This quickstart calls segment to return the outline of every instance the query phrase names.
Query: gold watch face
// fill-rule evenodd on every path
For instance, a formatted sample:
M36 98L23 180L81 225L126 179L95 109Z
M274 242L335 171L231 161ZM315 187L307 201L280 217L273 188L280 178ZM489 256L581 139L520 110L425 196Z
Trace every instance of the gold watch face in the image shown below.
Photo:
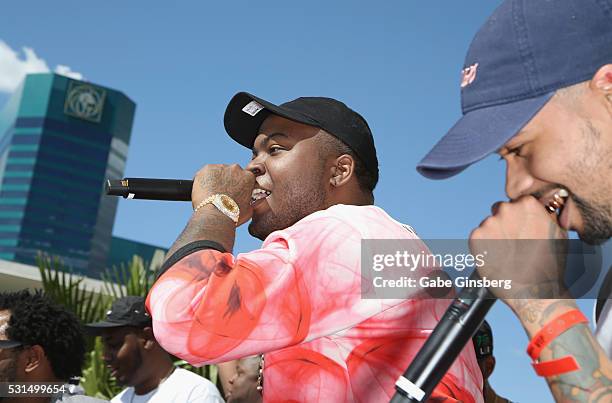
M221 198L221 202L224 207L228 210L232 212L236 212L238 209L238 207L234 201L230 198L222 194Z

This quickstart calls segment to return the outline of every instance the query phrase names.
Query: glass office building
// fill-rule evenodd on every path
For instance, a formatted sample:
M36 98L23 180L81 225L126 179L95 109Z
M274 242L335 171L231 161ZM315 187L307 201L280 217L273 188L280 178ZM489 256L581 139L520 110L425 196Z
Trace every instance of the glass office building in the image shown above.
M107 268L128 266L135 255L141 258L145 264L145 267L155 267L160 266L167 251L166 248L127 239L115 236L112 236L110 251L107 262Z
M123 177L136 104L121 92L89 83L75 80L59 75L49 73L28 75L11 97L0 114L0 258L33 265L39 252L60 257L64 263L78 273L95 277L106 267L111 243L112 231L118 199L103 195L105 178L118 179Z

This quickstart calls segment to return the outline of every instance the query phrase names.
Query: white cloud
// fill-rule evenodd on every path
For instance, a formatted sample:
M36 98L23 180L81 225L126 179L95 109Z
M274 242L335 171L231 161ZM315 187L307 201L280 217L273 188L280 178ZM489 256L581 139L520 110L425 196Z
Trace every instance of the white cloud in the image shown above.
M61 65L57 65L55 69L55 73L66 76L67 77L78 80L83 80L83 76L81 73L72 71L70 67L69 66Z
M48 72L49 69L45 61L37 56L33 49L24 47L23 51L26 59L22 60L18 53L11 49L4 41L0 41L0 91L5 92L12 92L19 84L23 79L25 75L29 73Z
M50 70L45 60L39 57L32 48L26 47L22 47L23 57L9 46L4 41L0 40L0 92L5 92L9 93L14 91L24 78L26 74L33 73L42 73L49 72ZM83 78L82 74L71 70L70 66L61 65L57 65L55 69L56 73L72 78L82 80Z

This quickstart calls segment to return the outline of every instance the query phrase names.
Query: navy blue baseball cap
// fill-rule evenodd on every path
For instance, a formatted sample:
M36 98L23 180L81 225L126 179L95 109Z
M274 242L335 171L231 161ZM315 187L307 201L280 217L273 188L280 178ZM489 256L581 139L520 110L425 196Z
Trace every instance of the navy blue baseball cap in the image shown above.
M444 179L454 175L499 149L523 128L552 97L556 90L591 79L599 68L612 62L612 0L506 0L498 7L481 28L474 38L466 56L461 85L462 112L463 116L417 165L417 170L426 177L434 179Z

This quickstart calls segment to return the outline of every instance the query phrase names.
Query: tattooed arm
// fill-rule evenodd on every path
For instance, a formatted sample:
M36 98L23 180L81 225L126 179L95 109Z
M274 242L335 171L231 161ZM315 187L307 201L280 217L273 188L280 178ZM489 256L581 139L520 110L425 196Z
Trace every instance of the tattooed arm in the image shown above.
M546 378L556 402L596 402L600 403L612 401L612 364L590 330L587 324L579 324L572 327L553 340L542 352L539 358L543 362L564 357L570 355L574 357L581 369L561 375ZM566 299L554 300L530 300L516 300L513 309L521 321L530 339L544 326L556 317L564 313L577 308L575 301Z
M563 284L567 234L558 224L555 216L545 212L539 200L531 196L524 196L519 199L494 205L492 209L493 214L483 221L470 235L470 247L474 255L489 252L485 265L479 268L479 274L491 279L512 280L511 289L489 288L492 292L512 309L521 321L530 339L544 326L554 318L578 307L573 299L559 299L568 296ZM546 379L557 402L612 402L612 369L609 360L586 324L579 324L572 327L552 341L542 352L539 358L542 362L573 355L581 368L576 371Z
M238 205L240 209L239 225L249 220L252 214L252 210L249 203L255 180L253 173L242 169L239 165L206 165L195 175L192 193L192 203L195 208L201 201L214 194L225 194L231 197ZM232 251L235 238L235 224L214 206L209 204L201 208L193 214L185 228L167 253L167 258L171 257L176 251L194 241L205 240L217 242L228 252Z
M235 239L235 224L227 217L212 205L206 205L193 214L182 232L167 253L166 258L169 258L182 247L199 240L207 240L219 243L228 252L232 252Z

